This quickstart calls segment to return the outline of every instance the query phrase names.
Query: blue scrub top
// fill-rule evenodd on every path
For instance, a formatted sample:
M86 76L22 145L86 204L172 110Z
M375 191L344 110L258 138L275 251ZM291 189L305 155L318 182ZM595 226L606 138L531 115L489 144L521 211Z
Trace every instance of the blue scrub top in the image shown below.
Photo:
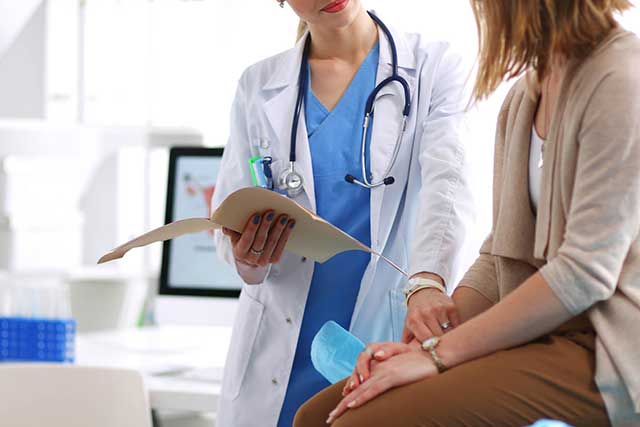
M379 58L379 47L377 43L365 59L339 102L332 111L328 111L312 92L309 77L305 100L305 115L312 161L316 200L317 214L366 245L370 247L370 190L345 182L345 175L350 174L361 179L361 151L362 125L367 97L374 90ZM349 328L362 277L370 260L370 254L360 251L350 251L336 256L322 264L316 263L308 295L289 382L277 427L291 427L295 413L301 405L318 392L330 385L313 367L310 356L311 343L320 328L329 320L333 320L345 328ZM369 164L368 147L365 151L367 168Z

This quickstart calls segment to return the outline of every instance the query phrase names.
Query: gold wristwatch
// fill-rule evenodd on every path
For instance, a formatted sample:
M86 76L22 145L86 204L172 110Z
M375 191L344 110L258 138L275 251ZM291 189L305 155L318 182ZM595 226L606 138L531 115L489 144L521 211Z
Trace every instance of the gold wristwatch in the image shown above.
M436 351L436 347L437 347L441 340L439 336L434 336L429 338L423 342L421 346L423 350L428 352L433 360L436 366L439 373L445 372L448 368L444 364L440 358Z
M403 292L405 297L405 305L408 305L409 300L413 294L423 289L436 289L446 295L447 292L445 287L437 281L429 278L419 277L413 277L408 281L407 285L403 288Z

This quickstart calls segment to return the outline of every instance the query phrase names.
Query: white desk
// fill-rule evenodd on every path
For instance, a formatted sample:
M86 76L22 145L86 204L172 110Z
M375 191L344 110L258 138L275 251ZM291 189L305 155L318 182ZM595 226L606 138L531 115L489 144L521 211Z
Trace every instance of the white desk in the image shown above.
M81 334L76 339L76 365L127 368L142 372L150 397L151 408L159 410L182 410L204 412L215 412L221 385L219 381L208 381L201 379L188 379L181 372L194 368L223 369L231 334L231 328L221 327L189 326L164 326L108 332Z

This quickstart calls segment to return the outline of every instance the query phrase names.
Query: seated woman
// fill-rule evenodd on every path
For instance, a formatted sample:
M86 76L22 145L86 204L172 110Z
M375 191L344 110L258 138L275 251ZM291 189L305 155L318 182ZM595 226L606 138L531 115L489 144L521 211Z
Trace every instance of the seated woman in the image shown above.
M499 115L495 149L493 227L476 260L452 297L463 323L442 335L419 343L373 343L360 355L354 376L317 394L298 411L295 427L315 427L330 423L337 427L379 426L512 427L527 425L541 418L556 418L577 426L640 426L640 162L640 39L619 27L612 15L631 6L626 0L549 1L545 0L472 0L480 35L479 69L474 95L476 100L486 97L505 79L527 72L510 90Z

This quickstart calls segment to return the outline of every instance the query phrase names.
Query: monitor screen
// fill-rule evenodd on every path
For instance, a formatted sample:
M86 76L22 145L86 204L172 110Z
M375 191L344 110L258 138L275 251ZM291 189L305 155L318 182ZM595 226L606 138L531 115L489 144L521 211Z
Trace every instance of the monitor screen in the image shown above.
M164 242L160 283L160 294L171 295L238 297L243 282L233 268L217 256L213 238L213 230L186 235ZM211 200L215 190L215 185L222 158L223 148L200 148L176 147L171 149L170 156L165 223L196 217L209 217L211 213Z

